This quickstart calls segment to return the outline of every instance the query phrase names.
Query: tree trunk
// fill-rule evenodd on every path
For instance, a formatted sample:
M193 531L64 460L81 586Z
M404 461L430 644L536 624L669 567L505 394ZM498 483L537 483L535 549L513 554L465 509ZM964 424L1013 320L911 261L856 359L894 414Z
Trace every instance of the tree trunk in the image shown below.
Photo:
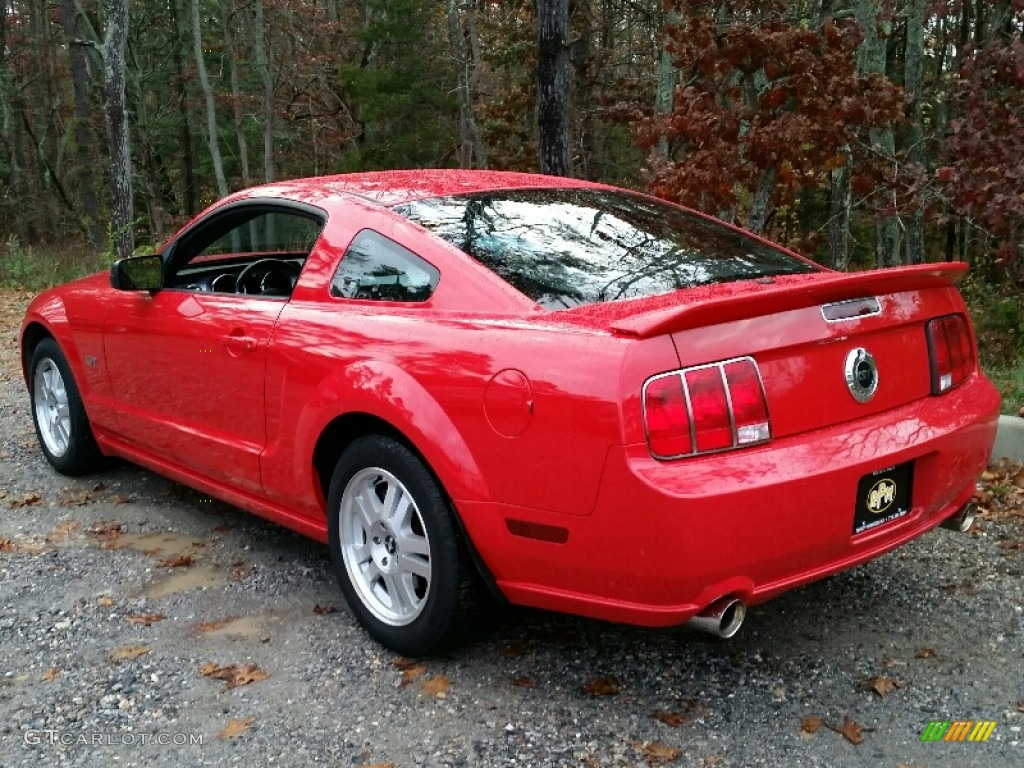
M132 170L127 116L126 111L125 58L131 0L110 0L103 48L106 117L111 173L111 181L113 202L112 223L116 256L122 258L130 256L134 250Z
M199 0L192 0L191 6L192 12L193 46L200 86L204 95L207 115L207 136L219 197L227 196L228 191L219 144L219 137L213 91L210 84L206 67L201 32L201 22Z
M263 85L264 93L264 176L266 183L272 182L275 177L273 145L274 87L269 65L268 54L264 41L264 11L263 0L255 0L254 5L255 14L253 32L254 55L259 76Z
M910 126L907 132L907 157L910 162L923 165L926 160L923 144L924 136L922 121L923 67L925 48L925 11L926 0L909 0L907 7L907 39L905 57L904 89L910 101ZM923 208L918 204L907 226L907 242L906 255L908 264L919 264L924 262L924 219Z
M572 166L569 40L569 0L537 0L537 9L539 28L538 51L538 122L541 172L561 176L572 176Z
M829 241L831 264L832 268L844 272L849 268L850 254L849 244L850 240L850 219L852 194L850 169L852 165L852 155L848 146L843 149L844 161L843 165L831 173L829 203Z
M757 234L763 234L767 223L771 196L774 189L777 177L777 170L774 166L762 172L757 187L751 207L748 226L749 230Z
M75 118L75 134L77 161L76 176L84 229L89 242L96 248L102 248L102 230L99 224L92 169L94 160L92 135L89 126L91 114L86 52L79 39L79 15L74 0L62 0L61 8L62 26L67 40L73 95Z
M185 42L189 37L182 0L173 0L169 7L173 17L172 22L177 33L174 45L175 74L178 88L179 138L181 157L181 171L184 185L183 208L188 217L195 216L198 211L198 189L195 173L191 111L188 104L189 96L188 85L185 75Z
M579 149L579 161L576 173L582 178L594 180L599 177L597 159L595 149L595 113L591 67L592 63L592 41L594 34L593 25L592 0L584 2L576 2L571 10L571 18L575 14L578 33L571 47L571 57L575 87L573 98L574 111L577 117L577 142Z
M880 9L878 0L856 0L856 19L864 36L857 53L857 69L862 74L876 73L885 75L886 67L886 42L878 36L877 26ZM900 230L892 191L886 191L886 198L882 204L876 204L876 254L879 267L896 266L900 260ZM890 162L895 162L895 139L891 128L874 128L869 131L869 139L873 149Z
M476 134L474 108L470 84L471 79L470 68L470 54L463 17L458 0L446 0L448 35L456 70L457 80L456 87L459 106L459 146L457 155L460 168L473 168L475 153L474 145Z
M674 107L674 93L678 77L677 71L669 47L670 39L666 30L662 36L662 43L659 54L658 78L654 108L655 115L662 118L672 114ZM654 162L667 160L669 156L669 146L667 137L663 132L659 137L651 152L651 158ZM680 21L678 13L674 7L666 14L665 27L678 25Z
M226 7L224 23L224 36L229 66L229 80L232 98L234 126L239 155L239 161L243 187L248 187L252 185L252 180L249 165L248 144L244 128L245 117L242 107L237 63L238 53L235 49L232 26L233 22L229 11Z

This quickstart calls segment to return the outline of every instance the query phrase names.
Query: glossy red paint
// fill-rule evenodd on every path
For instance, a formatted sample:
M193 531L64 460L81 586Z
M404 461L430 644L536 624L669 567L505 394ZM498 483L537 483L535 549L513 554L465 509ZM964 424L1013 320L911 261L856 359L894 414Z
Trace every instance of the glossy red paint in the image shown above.
M238 193L212 207L163 246L165 252L204 218L242 200L297 201L321 210L326 223L289 299L164 289L153 293L114 290L102 274L46 292L31 304L22 329L26 351L43 334L54 337L68 359L101 450L121 456L322 541L327 539L324 482L314 461L321 439L339 424L380 425L400 434L425 460L451 500L482 562L502 592L516 603L647 625L679 624L726 594L757 604L779 592L878 556L939 524L969 498L994 439L999 397L975 366L956 389L934 397L924 326L932 318L965 312L954 284L965 268L926 266L850 275L825 272L701 287L648 298L547 312L465 254L388 209L397 202L455 193L521 187L591 187L586 182L519 174L415 171L331 177L287 182ZM658 462L648 448L641 394L648 378L665 372L749 356L764 382L772 441L719 454ZM375 230L416 253L443 276L430 300L416 304L332 297L328 285L350 242L363 229ZM858 480L874 470L913 461L913 510L903 518L855 537L851 530ZM875 399L859 404L849 394L842 372L851 349L864 346L877 360L880 383ZM877 295L879 314L827 323L822 304Z

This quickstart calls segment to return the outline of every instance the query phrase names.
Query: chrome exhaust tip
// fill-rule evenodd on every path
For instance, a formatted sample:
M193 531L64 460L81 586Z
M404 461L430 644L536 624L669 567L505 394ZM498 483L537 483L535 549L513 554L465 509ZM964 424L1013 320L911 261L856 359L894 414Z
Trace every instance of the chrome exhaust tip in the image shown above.
M966 532L971 528L975 520L977 512L977 506L972 502L968 502L957 512L942 523L941 527L951 530L961 532Z
M743 602L735 598L722 598L708 606L699 614L691 619L687 623L694 628L724 639L731 638L738 632L744 621L746 612L746 608Z

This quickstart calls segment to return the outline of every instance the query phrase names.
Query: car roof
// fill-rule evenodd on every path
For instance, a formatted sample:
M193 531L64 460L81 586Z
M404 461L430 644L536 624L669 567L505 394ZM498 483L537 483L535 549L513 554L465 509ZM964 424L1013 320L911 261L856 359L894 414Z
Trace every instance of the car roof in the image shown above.
M605 186L577 179L516 172L446 169L426 169L422 170L400 170L354 173L305 178L287 182L293 189L357 195L387 207L426 198L499 190L535 188L606 188Z

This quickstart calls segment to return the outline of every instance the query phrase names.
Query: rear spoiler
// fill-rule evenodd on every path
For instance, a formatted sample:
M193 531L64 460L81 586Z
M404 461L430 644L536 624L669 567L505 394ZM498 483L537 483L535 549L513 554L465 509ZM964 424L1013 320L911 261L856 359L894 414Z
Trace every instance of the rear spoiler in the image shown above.
M929 264L852 273L826 273L814 275L810 280L791 285L765 285L762 289L736 295L712 298L692 304L682 305L651 311L614 321L610 326L613 332L626 336L644 338L710 325L803 308L815 305L906 291L953 286L967 273L968 265L962 262L944 264Z

